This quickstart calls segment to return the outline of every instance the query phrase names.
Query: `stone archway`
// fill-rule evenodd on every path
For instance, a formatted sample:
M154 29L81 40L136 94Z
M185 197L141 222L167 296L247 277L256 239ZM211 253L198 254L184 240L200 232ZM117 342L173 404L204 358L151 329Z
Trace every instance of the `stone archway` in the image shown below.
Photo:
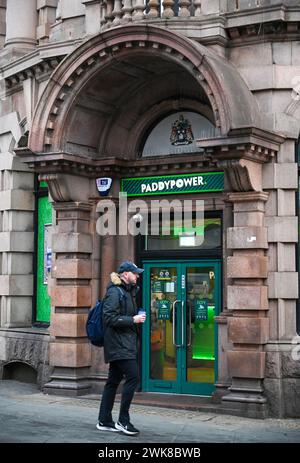
M89 87L94 78L101 79L101 73L107 78L107 72L116 74L120 67L127 78L136 81L137 85L146 80L146 73L150 73L152 79L157 70L163 67L174 73L179 70L184 71L186 76L191 76L197 84L198 91L205 95L213 112L216 126L224 136L232 129L243 127L261 126L260 116L255 100L245 83L233 67L207 48L186 38L158 27L143 25L132 25L109 30L83 43L56 68L36 108L29 139L29 147L34 153L66 151L65 131L72 123L72 116L70 112L82 92ZM134 85L123 84L110 102L113 105L126 106L126 100L134 90ZM110 83L110 88L119 84L120 80L116 80ZM105 110L112 114L113 108L106 107ZM109 88L106 81L105 92ZM143 96L147 95L146 90Z
M233 283L228 290L228 307L233 315L229 325L229 335L235 348L228 354L229 368L234 379L231 393L226 398L227 402L260 405L264 406L261 383L264 375L264 345L268 336L266 325L267 305L264 281L267 270L265 252L264 204L267 197L262 191L261 167L279 148L282 139L263 130L255 100L237 71L224 60L201 45L158 27L143 25L130 25L113 29L92 38L81 45L58 66L49 81L35 111L27 150L19 150L19 154L48 183L56 212L56 232L53 245L56 258L53 274L56 284L52 294L53 311L51 328L54 339L50 347L50 362L55 368L47 390L53 393L60 391L73 395L87 392L90 386L89 373L91 362L91 349L85 338L85 322L88 310L98 294L99 264L99 246L95 237L95 206L97 197L93 179L104 174L118 177L129 170L134 175L147 170L154 160L136 159L136 151L143 134L158 114L182 107L205 108L220 134L217 138L198 141L204 149L202 156L192 156L188 161L183 157L156 160L158 166L168 171L198 169L203 166L225 170L228 199L234 204L234 227L228 231L228 242L233 254L228 260L227 267ZM102 261L107 263L106 274L113 268L116 261L114 238L109 236L102 248ZM242 290L248 294L245 304L237 306ZM254 271L242 265L247 261L256 263ZM246 368L253 360L258 368ZM175 75L174 81L170 83L169 75ZM257 239L248 241L253 235Z

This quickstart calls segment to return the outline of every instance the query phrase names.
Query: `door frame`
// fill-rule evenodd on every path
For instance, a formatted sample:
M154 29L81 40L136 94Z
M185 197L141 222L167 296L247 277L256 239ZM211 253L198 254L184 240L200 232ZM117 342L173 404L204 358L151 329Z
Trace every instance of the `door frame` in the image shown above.
M218 324L214 322L215 360L214 368L215 372L215 380L214 384L204 383L190 383L185 379L185 374L187 365L186 354L187 349L186 345L176 349L177 377L177 381L159 380L153 380L149 378L150 364L150 316L143 327L142 346L142 391L152 392L186 394L191 394L203 396L210 396L214 391L218 376ZM197 258L191 259L174 259L168 258L166 259L143 259L143 265L145 269L143 280L143 307L146 307L149 300L150 292L150 270L151 266L162 267L177 267L178 278L185 274L188 267L193 266L206 267L211 264L215 268L216 292L216 309L215 317L221 312L221 299L222 289L221 278L222 264L221 259L201 259ZM176 299L182 299L186 300L186 286L183 290L181 282L177 286L177 290ZM181 329L182 320L180 316L176 334L178 337L178 333ZM186 333L186 324L183 331Z

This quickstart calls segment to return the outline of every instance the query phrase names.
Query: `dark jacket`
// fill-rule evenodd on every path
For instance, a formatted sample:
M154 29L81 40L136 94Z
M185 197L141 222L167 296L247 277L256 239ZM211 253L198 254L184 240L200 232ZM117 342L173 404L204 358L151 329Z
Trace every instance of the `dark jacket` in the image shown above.
M137 307L135 299L137 290L137 286L128 285L120 279L117 273L111 273L111 282L108 286L104 300L103 311L103 320L105 329L104 342L104 352L105 362L108 363L116 360L133 359L137 359L137 347L138 327L133 320L133 316L137 314Z

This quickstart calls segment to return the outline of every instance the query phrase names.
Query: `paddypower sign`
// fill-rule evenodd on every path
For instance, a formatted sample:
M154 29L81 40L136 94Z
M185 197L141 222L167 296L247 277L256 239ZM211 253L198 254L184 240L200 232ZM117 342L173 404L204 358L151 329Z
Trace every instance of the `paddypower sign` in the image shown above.
M151 177L129 178L121 179L121 191L126 192L128 197L133 196L163 195L170 194L216 192L224 190L224 172L211 172L209 173L189 174L179 175L159 176Z

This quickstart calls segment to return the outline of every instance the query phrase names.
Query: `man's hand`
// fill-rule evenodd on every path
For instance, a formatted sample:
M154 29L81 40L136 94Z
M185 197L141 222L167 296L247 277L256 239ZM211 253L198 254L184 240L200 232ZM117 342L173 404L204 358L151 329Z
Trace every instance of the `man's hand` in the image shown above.
M133 316L133 319L134 323L144 323L146 319L146 315L144 314L141 314Z

